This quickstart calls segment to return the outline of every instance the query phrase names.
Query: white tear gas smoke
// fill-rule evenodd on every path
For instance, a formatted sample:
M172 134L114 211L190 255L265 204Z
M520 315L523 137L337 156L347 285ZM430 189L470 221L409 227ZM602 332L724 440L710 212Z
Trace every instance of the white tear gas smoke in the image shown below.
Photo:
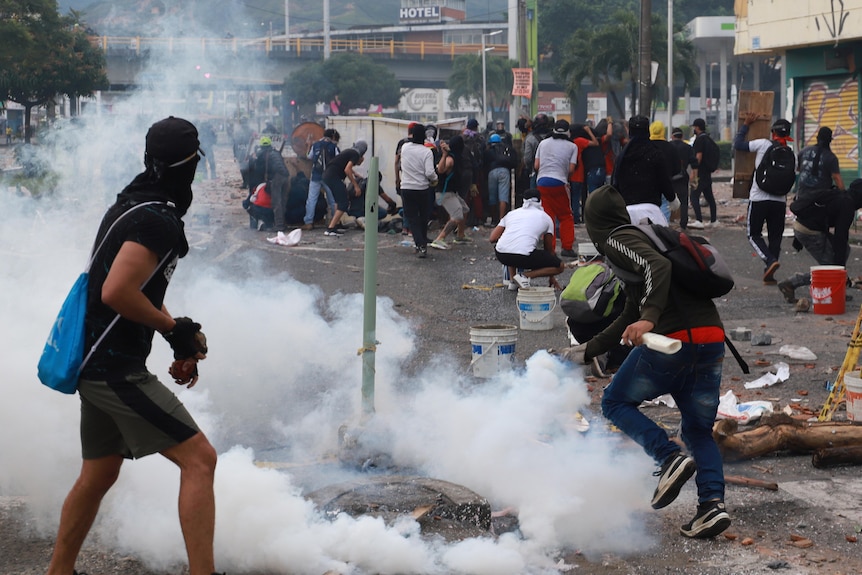
M202 322L212 353L201 365L202 379L195 389L178 393L221 454L217 474L217 564L221 570L284 573L459 573L483 575L551 572L558 549L579 549L588 553L636 551L653 544L642 517L652 489L652 463L637 449L621 449L621 439L597 429L582 435L571 424L574 412L588 413L589 398L580 375L542 351L530 359L523 371L508 373L477 385L451 367L456 362L445 357L418 375L409 387L396 385L416 343L412 328L385 297L377 304L376 415L363 441L391 455L394 463L465 486L488 498L495 508L511 507L519 513L520 533L448 544L419 537L418 524L408 517L391 527L372 517L326 519L301 494L345 475L314 475L315 464L337 451L339 425L356 422L360 411L362 306L361 294L329 295L283 274L275 276L252 260L245 264L204 262L208 238L199 235L174 276L165 302L169 310ZM116 194L142 167L144 135L150 122L169 115L195 117L190 109L160 104L147 94L131 98L113 114L94 114L55 132L50 141L51 168L61 175L54 195L34 199L0 186L5 208L0 215L0 333L6 380L0 417L9 433L0 435L0 496L27 496L27 509L41 535L53 536L62 501L79 468L78 399L45 389L37 382L35 367L51 323L68 288L84 266L100 218ZM125 465L120 481L107 497L93 532L102 544L137 555L154 568L167 569L185 561L176 510L178 472L168 461L155 456ZM163 378L171 359L168 346L156 338L149 368ZM275 457L306 464L303 475L255 466L255 461Z

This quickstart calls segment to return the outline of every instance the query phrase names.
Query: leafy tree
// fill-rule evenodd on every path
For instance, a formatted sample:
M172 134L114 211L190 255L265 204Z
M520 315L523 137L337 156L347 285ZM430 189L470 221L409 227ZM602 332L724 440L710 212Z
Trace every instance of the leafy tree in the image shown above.
M24 2L17 0L0 0L0 69L2 69L22 56L35 42L35 38L30 29L32 23L41 17L42 13L57 13L56 2L53 0L45 0L30 2Z
M31 134L30 125L32 108L50 103L59 93L72 98L91 95L95 90L108 86L103 53L99 49L91 45L75 13L61 18L56 11L56 2L21 2L18 7L28 16L21 19L22 28L33 41L11 61L3 62L0 68L0 99L7 99L21 104L25 109L25 141L29 142ZM31 10L45 10L37 13Z
M615 16L608 18L608 14L615 14L623 10L635 15L639 14L641 0L538 0L538 36L540 40L540 52L552 55L551 61L555 66L560 60L560 53L571 37L594 31L614 22ZM696 3L689 0L674 0L674 28L683 27L696 17L703 16L724 16L733 15L733 0L700 0ZM666 26L667 14L667 2L653 0L653 14L659 16Z
M372 104L391 106L397 105L401 95L400 83L392 72L385 66L376 62L369 56L351 53L341 53L332 56L322 64L316 63L310 64L291 74L287 80L287 92L300 106L330 101L337 95L341 101L341 107L345 112L353 108L365 108Z
M538 0L537 4L538 18L538 36L540 40L539 51L545 54L552 54L552 61L559 61L557 56L570 39L583 33L589 33L600 27L608 24L608 14L613 14L623 10L636 13L639 0L604 0L600 2L593 0Z
M447 81L447 86L450 90L449 103L451 107L457 109L458 103L461 98L468 101L473 100L477 101L482 109L486 109L483 99L482 85L483 81L481 55L475 54L464 54L457 57L453 63L453 71ZM491 102L499 102L510 99L513 80L512 69L518 67L518 62L501 57L490 57L486 54L485 73L486 90Z
M580 94L582 81L588 80L598 89L608 93L619 116L626 116L621 97L629 86L630 94L635 94L638 74L638 49L639 15L629 11L619 11L612 16L611 23L594 30L584 30L570 38L562 51L560 66L554 70L555 79L562 84L570 99L575 101ZM674 77L682 80L685 86L692 86L697 80L694 46L681 34L675 34L674 39ZM658 14L652 13L652 59L661 62L666 61L667 47L667 24ZM666 78L666 70L661 66L662 77Z

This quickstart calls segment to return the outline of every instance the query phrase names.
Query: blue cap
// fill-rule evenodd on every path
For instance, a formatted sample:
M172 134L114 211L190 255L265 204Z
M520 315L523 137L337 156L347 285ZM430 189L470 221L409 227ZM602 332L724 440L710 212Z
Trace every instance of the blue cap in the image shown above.
M492 134L489 139L489 143L497 143L502 141L500 135L496 134Z

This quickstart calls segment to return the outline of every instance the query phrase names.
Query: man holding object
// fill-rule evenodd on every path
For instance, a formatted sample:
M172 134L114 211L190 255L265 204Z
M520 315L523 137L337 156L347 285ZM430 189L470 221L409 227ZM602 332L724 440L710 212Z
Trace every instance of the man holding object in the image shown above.
M711 538L723 532L732 523L724 505L724 479L721 456L712 435L712 428L718 408L724 349L724 329L713 301L672 285L671 262L660 253L644 233L633 227L618 228L630 222L623 197L610 185L593 192L586 201L586 223L591 240L625 283L626 304L622 313L612 324L585 344L568 350L562 355L575 362L589 361L620 342L634 346L605 390L602 400L602 414L644 449L657 462L659 482L650 504L655 510L665 507L674 501L689 478L696 473L698 505L694 518L679 529L683 536L697 538ZM669 393L677 403L682 418L681 433L691 455L683 454L678 444L670 440L666 432L638 409L641 402ZM643 337L650 332L681 341L681 349L674 354L649 349Z
M199 324L186 317L172 318L163 305L164 296L177 262L189 249L181 219L193 201L191 187L199 157L198 133L193 123L173 116L152 124L146 136L145 169L121 192L104 217L95 241L107 237L91 268L85 328L87 350L108 330L82 371L78 385L81 404L80 431L83 461L79 477L64 502L55 546L47 575L68 575L74 572L74 563L97 514L101 501L117 479L124 460L160 453L180 468L179 517L189 562L188 575L212 575L214 571L213 545L215 510L213 484L217 454L180 401L145 367L155 330L161 333L173 350L175 361L169 370L176 383L192 387L198 381L197 362L206 357L207 345ZM121 219L108 235L108 229L123 213L147 202Z

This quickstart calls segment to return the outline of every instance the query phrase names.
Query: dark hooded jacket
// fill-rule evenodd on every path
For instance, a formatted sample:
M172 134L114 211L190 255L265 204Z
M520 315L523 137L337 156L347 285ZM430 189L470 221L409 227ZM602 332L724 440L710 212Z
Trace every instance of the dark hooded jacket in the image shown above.
M697 327L710 326L723 327L712 299L695 296L682 289L672 289L671 274L671 262L657 251L653 243L641 232L633 228L616 229L631 223L623 197L612 186L603 186L588 196L585 208L585 218L587 231L597 250L605 256L607 262L625 279L626 305L621 315L606 329L588 342L585 357L590 359L603 353L618 343L626 327L639 320L647 320L654 324L653 332L664 335Z
M663 151L645 136L633 136L617 158L613 175L614 184L622 195L627 205L646 203L661 205L663 196L671 203L676 197L671 181L672 175L671 165L673 161L666 158ZM674 152L669 143L665 143L669 149Z

